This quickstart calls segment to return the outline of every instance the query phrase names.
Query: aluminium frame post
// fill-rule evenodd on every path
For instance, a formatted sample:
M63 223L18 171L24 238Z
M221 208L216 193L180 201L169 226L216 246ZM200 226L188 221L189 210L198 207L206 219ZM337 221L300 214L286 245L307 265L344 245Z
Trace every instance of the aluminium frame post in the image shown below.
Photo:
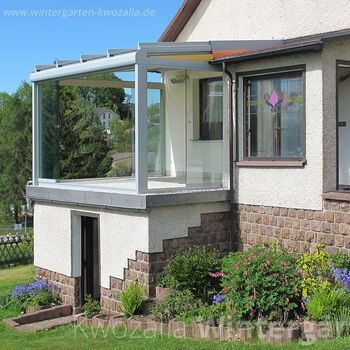
M32 83L32 177L33 185L36 186L38 185L39 171L39 161L40 157L39 152L40 143L39 136L39 122L40 124L39 112L40 104L39 87L38 83Z
M147 65L135 64L135 171L136 193L144 193L148 190L147 151Z

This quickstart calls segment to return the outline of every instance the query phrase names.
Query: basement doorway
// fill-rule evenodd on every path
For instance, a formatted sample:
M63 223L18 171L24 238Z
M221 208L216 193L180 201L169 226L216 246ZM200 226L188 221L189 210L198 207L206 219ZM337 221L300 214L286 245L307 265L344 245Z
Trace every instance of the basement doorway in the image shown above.
M93 217L83 216L81 218L81 269L82 267L81 276L81 296L82 304L85 303L87 295L91 295L95 299L100 299L100 267L99 244L99 230L98 219Z

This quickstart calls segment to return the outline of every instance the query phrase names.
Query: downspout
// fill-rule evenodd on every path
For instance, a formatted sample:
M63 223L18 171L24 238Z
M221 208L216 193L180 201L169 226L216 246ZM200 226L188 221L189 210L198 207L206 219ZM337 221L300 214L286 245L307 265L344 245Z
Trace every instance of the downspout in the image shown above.
M233 100L233 77L231 72L227 69L226 64L224 61L222 64L223 73L224 72L228 78L229 82L229 104L228 108L229 116L229 169L230 177L229 181L230 189L230 214L231 218L230 223L230 251L237 251L237 243L235 239L236 233L236 218L234 196L234 168L233 164L234 160L233 149L233 107L234 109Z

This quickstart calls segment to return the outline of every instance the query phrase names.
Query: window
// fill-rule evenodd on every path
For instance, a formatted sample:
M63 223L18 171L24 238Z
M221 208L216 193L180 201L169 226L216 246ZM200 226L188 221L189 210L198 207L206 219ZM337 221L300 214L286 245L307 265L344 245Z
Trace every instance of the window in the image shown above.
M200 140L222 140L223 130L223 84L221 76L220 78L200 79L199 82L199 90L200 112L200 119L199 136Z
M245 78L244 81L245 101L244 105L245 115L244 125L245 131L245 158L275 159L302 159L305 155L305 128L303 75L301 71L273 75Z

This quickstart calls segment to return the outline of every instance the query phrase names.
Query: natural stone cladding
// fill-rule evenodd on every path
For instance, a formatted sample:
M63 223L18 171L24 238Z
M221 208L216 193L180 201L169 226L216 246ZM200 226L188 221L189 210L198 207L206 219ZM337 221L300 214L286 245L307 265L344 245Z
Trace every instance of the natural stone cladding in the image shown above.
M117 310L119 305L119 295L125 285L129 285L133 281L137 281L146 286L146 293L149 298L155 296L155 284L161 273L168 259L179 251L191 246L209 246L213 248L218 249L221 255L225 255L229 252L231 247L230 240L230 212L222 212L218 213L201 214L201 225L197 227L192 227L188 229L188 236L179 238L169 239L163 241L163 252L155 253L148 253L137 251L135 260L131 259L128 260L128 268L124 270L124 280L110 276L110 288L108 289L101 287L101 305L104 310Z
M69 304L76 308L80 308L80 277L69 277L65 275L38 267L36 267L36 278L45 280L57 286L57 290L59 297L60 301L64 304Z
M350 253L350 203L330 200L324 200L323 207L323 211L319 211L298 209L263 206L240 204L235 204L235 235L236 239L235 243L239 250L244 250L256 243L277 241L281 242L282 246L291 250L302 252L308 250L319 243L327 243L327 252L332 253L341 252Z

